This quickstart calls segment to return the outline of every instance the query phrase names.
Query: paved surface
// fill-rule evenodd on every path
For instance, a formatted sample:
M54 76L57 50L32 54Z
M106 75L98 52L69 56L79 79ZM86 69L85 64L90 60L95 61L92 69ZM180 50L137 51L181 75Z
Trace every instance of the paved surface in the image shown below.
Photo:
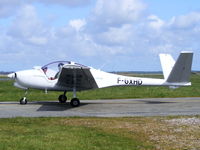
M106 117L114 117L137 116L156 116L179 115L200 115L200 98L158 98L154 99L135 99L113 100L82 100L80 107L74 108L69 105L69 103L64 104L60 104L57 102L50 101L48 102L30 102L26 105L21 105L17 102L0 102L0 118L21 117L47 117L52 116L50 117L65 116L83 116Z

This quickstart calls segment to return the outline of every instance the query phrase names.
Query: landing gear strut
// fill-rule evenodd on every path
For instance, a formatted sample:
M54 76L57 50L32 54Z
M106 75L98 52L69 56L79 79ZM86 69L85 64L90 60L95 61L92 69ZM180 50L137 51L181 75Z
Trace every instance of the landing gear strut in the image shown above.
M71 100L70 105L73 107L78 107L80 105L80 101L79 100L76 96L76 87L74 85L73 92L73 98Z
M73 107L78 107L80 105L80 101L79 100L76 96L76 84L77 80L76 76L77 78L76 71L75 69L73 72L73 78L74 76L73 81L73 98L71 100L70 105Z
M73 89L73 97L70 102L70 105L73 107L78 107L80 104L80 102L78 98L76 98L76 89ZM64 91L64 94L60 95L58 98L59 102L62 103L66 103L67 100L66 91Z

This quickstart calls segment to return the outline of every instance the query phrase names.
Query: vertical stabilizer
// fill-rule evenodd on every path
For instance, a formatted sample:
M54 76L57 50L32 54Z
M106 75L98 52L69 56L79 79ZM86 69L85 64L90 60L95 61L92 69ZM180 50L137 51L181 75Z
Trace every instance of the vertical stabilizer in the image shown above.
M164 77L167 81L168 75L169 77L171 70L172 72L173 65L174 67L175 62L171 55L167 54L161 54L159 55L162 68Z
M166 81L170 83L181 83L179 82L185 83L189 82L191 71L192 62L193 56L193 52L188 51L184 51L182 52L181 52L179 56L170 73Z

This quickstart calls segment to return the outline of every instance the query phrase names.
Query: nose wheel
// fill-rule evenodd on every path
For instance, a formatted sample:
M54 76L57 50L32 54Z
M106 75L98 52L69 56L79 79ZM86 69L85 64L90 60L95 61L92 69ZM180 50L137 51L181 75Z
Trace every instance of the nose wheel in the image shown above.
M24 105L27 104L27 99L28 98L24 97L20 99L20 104Z
M28 88L27 90L26 88L25 95L24 97L20 99L20 104L24 105L27 104L28 100L27 100L26 96L28 92Z

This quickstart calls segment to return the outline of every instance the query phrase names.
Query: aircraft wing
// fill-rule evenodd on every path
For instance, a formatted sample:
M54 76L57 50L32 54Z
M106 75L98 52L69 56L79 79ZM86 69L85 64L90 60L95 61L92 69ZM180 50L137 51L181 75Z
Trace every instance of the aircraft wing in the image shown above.
M72 90L74 86L75 87L77 91L98 88L98 87L90 71L90 68L85 66L73 65L64 65L62 69L59 76L58 80L57 85L60 86L68 88Z

